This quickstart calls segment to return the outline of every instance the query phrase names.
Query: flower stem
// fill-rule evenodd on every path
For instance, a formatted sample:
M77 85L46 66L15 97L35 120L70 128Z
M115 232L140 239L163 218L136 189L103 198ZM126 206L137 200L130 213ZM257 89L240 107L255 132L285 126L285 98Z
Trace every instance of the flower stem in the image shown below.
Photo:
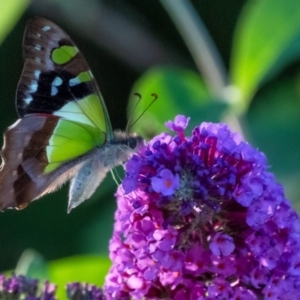
M225 67L217 49L200 17L196 12L191 4L188 0L176 0L178 1L170 0L160 0L160 1L172 19L175 25L181 34L199 70L203 75L205 80L211 91L214 95L223 97L224 89L227 85L227 77Z

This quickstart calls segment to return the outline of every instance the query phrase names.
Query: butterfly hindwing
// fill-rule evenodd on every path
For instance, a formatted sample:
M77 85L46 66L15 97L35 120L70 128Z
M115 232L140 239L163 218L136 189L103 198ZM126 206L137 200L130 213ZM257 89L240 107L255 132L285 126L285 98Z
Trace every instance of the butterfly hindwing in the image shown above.
M96 135L92 136L83 124L73 123L56 116L48 115L31 114L24 117L7 129L4 135L4 146L1 153L2 159L2 166L0 174L0 196L2 208L11 207L17 207L21 208L34 199L38 198L42 195L54 190L70 178L79 168L83 160L82 156L95 148L96 142ZM53 147L60 151L53 152ZM73 131L69 132L70 126ZM51 141L55 141L55 146ZM68 159L71 155L73 159Z
M41 194L47 183L47 174L44 174L44 170L48 163L46 149L48 142L59 119L58 117L44 117L46 116L37 117L33 115L29 115L19 120L13 125L7 129L4 135L4 146L1 153L2 159L2 166L0 174L0 189L1 209L9 207L15 207L22 208L26 206L28 202L37 197Z

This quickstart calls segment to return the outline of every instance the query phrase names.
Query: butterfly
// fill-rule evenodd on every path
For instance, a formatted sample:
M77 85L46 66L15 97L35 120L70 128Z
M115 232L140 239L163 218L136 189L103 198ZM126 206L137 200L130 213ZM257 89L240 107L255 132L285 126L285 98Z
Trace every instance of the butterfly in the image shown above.
M16 95L16 106L19 119L4 132L4 144L1 152L2 162L0 170L0 211L9 208L23 209L31 202L46 194L54 191L70 179L68 211L74 208L90 197L109 171L126 161L143 144L143 139L139 136L118 131L113 131L107 110L99 89L91 71L83 56L69 36L58 26L49 20L39 17L35 17L28 21L23 40L24 67L18 85Z

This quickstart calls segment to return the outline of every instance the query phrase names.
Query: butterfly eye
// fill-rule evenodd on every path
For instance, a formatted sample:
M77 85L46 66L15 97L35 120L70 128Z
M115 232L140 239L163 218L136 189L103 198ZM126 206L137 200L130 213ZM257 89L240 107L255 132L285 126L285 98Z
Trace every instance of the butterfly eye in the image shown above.
M137 139L132 137L131 136L128 140L128 145L131 149L135 149L137 145Z

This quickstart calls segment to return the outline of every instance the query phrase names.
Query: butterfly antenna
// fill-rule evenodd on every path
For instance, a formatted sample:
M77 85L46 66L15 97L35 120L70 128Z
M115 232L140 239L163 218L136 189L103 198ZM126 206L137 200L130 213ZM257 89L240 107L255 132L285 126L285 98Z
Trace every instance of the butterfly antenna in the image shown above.
M130 125L133 115L133 112L136 110L137 106L141 100L142 98L141 94L137 93L134 93L134 96L138 97L138 99L135 104L132 111L131 115L129 117L126 128L126 132L125 130L127 136L129 136L129 128L133 127L131 126Z
M155 93L153 93L150 95L154 98L153 99L148 105L137 118L130 126L129 129L133 127L137 122L144 114L152 105L158 98L158 95ZM138 103L134 106L136 107ZM141 99L140 97L139 102Z

